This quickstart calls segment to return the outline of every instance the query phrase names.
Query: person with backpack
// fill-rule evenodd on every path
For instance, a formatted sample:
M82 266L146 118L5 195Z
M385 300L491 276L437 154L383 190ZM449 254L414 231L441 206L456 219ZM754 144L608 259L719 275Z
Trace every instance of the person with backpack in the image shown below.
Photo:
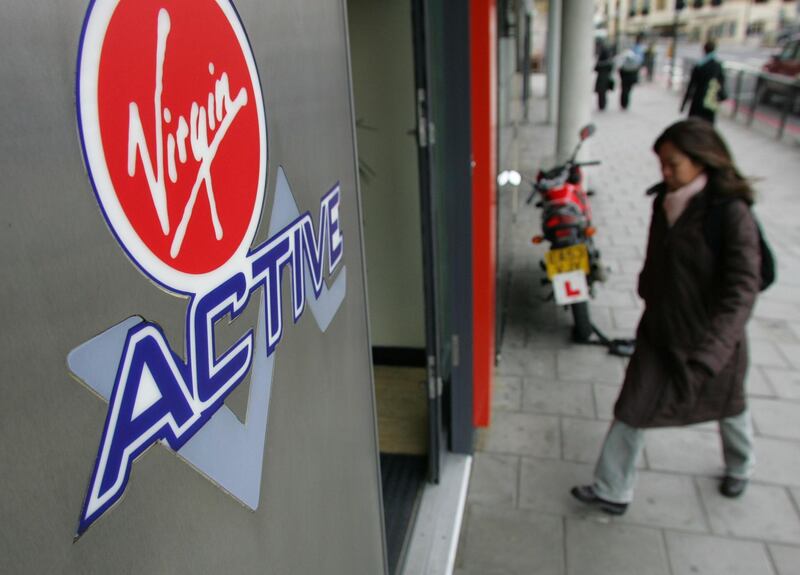
M725 79L722 64L716 59L716 44L712 41L707 41L704 46L704 57L693 67L687 89L680 108L681 113L690 101L689 116L701 118L713 124L719 103L727 98L725 90Z
M597 73L595 85L595 91L598 96L598 105L600 111L605 110L607 101L606 92L614 89L614 81L613 76L614 62L612 52L604 41L600 46L595 67L594 69Z
M642 66L644 59L643 35L639 34L636 38L635 44L626 50L621 56L621 61L619 66L620 84L620 104L623 110L627 110L630 102L630 94L634 84L638 82L639 71Z
M655 141L653 149L660 161L663 181L649 190L654 197L646 255L637 290L646 305L636 333L636 344L614 410L614 417L595 467L593 483L574 487L571 492L576 499L614 515L623 515L633 498L637 461L644 445L644 431L649 428L687 425L716 420L719 424L725 468L718 490L726 497L739 497L745 490L754 467L752 422L747 408L744 384L748 361L746 326L760 289L775 276L765 278L774 264L750 208L755 194L738 170L724 141L709 122L693 118L670 125Z

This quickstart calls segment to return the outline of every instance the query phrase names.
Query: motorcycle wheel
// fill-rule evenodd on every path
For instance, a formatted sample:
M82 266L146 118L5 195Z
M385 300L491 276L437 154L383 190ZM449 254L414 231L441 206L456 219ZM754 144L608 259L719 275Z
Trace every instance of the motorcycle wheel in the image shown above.
M577 343L585 343L589 341L593 331L590 318L588 302L582 302L570 305L574 321L573 334L573 341Z

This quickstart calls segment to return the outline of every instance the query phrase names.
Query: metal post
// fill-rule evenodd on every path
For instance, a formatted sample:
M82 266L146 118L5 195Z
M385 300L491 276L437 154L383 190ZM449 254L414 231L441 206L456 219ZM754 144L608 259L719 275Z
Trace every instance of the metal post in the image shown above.
M732 116L733 119L736 119L738 112L740 103L741 93L743 78L744 71L740 69L737 74L734 105Z
M547 124L553 124L557 120L559 96L560 68L561 24L561 0L550 0L548 7L547 57L547 95L548 99L547 114Z
M752 123L754 118L754 114L760 98L763 87L760 74L757 80L755 89L749 112L747 124L749 127Z
M531 68L531 25L532 19L530 13L526 11L524 20L525 26L523 49L524 54L523 67L523 85L522 96L524 113L523 117L526 122L529 118L529 106L530 90Z
M749 36L750 14L751 10L752 0L748 0L745 8L744 25L745 35L744 39L745 43L748 41Z
M561 39L561 65L556 149L557 161L563 161L569 156L578 139L580 128L590 121L591 113L592 85L592 75L587 71L591 69L593 58L593 4L584 0L563 0Z
M786 92L786 96L777 136L778 141L782 139L787 121L793 107L796 96L796 88L789 88Z
M677 51L678 33L680 9L676 5L673 23L672 38L672 56L670 66L670 71L668 81L668 88L672 89L676 65Z
M621 0L616 0L615 26L614 43L614 53L618 54L620 49L621 21Z

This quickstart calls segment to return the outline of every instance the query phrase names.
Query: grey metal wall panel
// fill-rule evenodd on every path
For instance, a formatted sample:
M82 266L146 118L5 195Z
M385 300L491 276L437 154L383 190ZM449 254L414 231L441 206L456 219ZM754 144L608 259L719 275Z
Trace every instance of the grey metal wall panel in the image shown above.
M0 287L0 413L0 572L5 573L382 573L384 569L376 431L370 369L344 13L343 2L310 0L244 1L235 2L257 60L266 110L269 148L267 196L256 242L265 240L278 166L284 168L301 211L310 210L316 219L320 197L338 181L342 191L341 218L345 244L344 266L348 269L346 299L324 334L307 311L295 326L289 321L276 353L259 507L251 512L162 445L155 445L135 462L124 497L73 544L73 538L109 406L70 375L65 361L70 350L128 317L136 314L161 325L173 349L183 350L187 301L158 289L126 257L102 218L85 170L76 128L75 93L76 58L86 2L4 2L0 7L0 260ZM231 343L255 323L257 304L253 303L231 326L219 326L219 342ZM226 403L241 419L245 415L249 381L243 382ZM284 282L284 318L290 318L288 282Z

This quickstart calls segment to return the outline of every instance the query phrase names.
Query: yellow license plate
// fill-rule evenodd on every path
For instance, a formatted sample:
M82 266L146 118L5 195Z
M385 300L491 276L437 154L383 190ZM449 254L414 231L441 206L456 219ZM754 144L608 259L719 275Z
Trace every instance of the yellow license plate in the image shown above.
M558 274L579 270L585 271L586 275L590 273L588 251L584 244L578 244L573 246L548 251L545 255L545 259L547 275L549 279Z

